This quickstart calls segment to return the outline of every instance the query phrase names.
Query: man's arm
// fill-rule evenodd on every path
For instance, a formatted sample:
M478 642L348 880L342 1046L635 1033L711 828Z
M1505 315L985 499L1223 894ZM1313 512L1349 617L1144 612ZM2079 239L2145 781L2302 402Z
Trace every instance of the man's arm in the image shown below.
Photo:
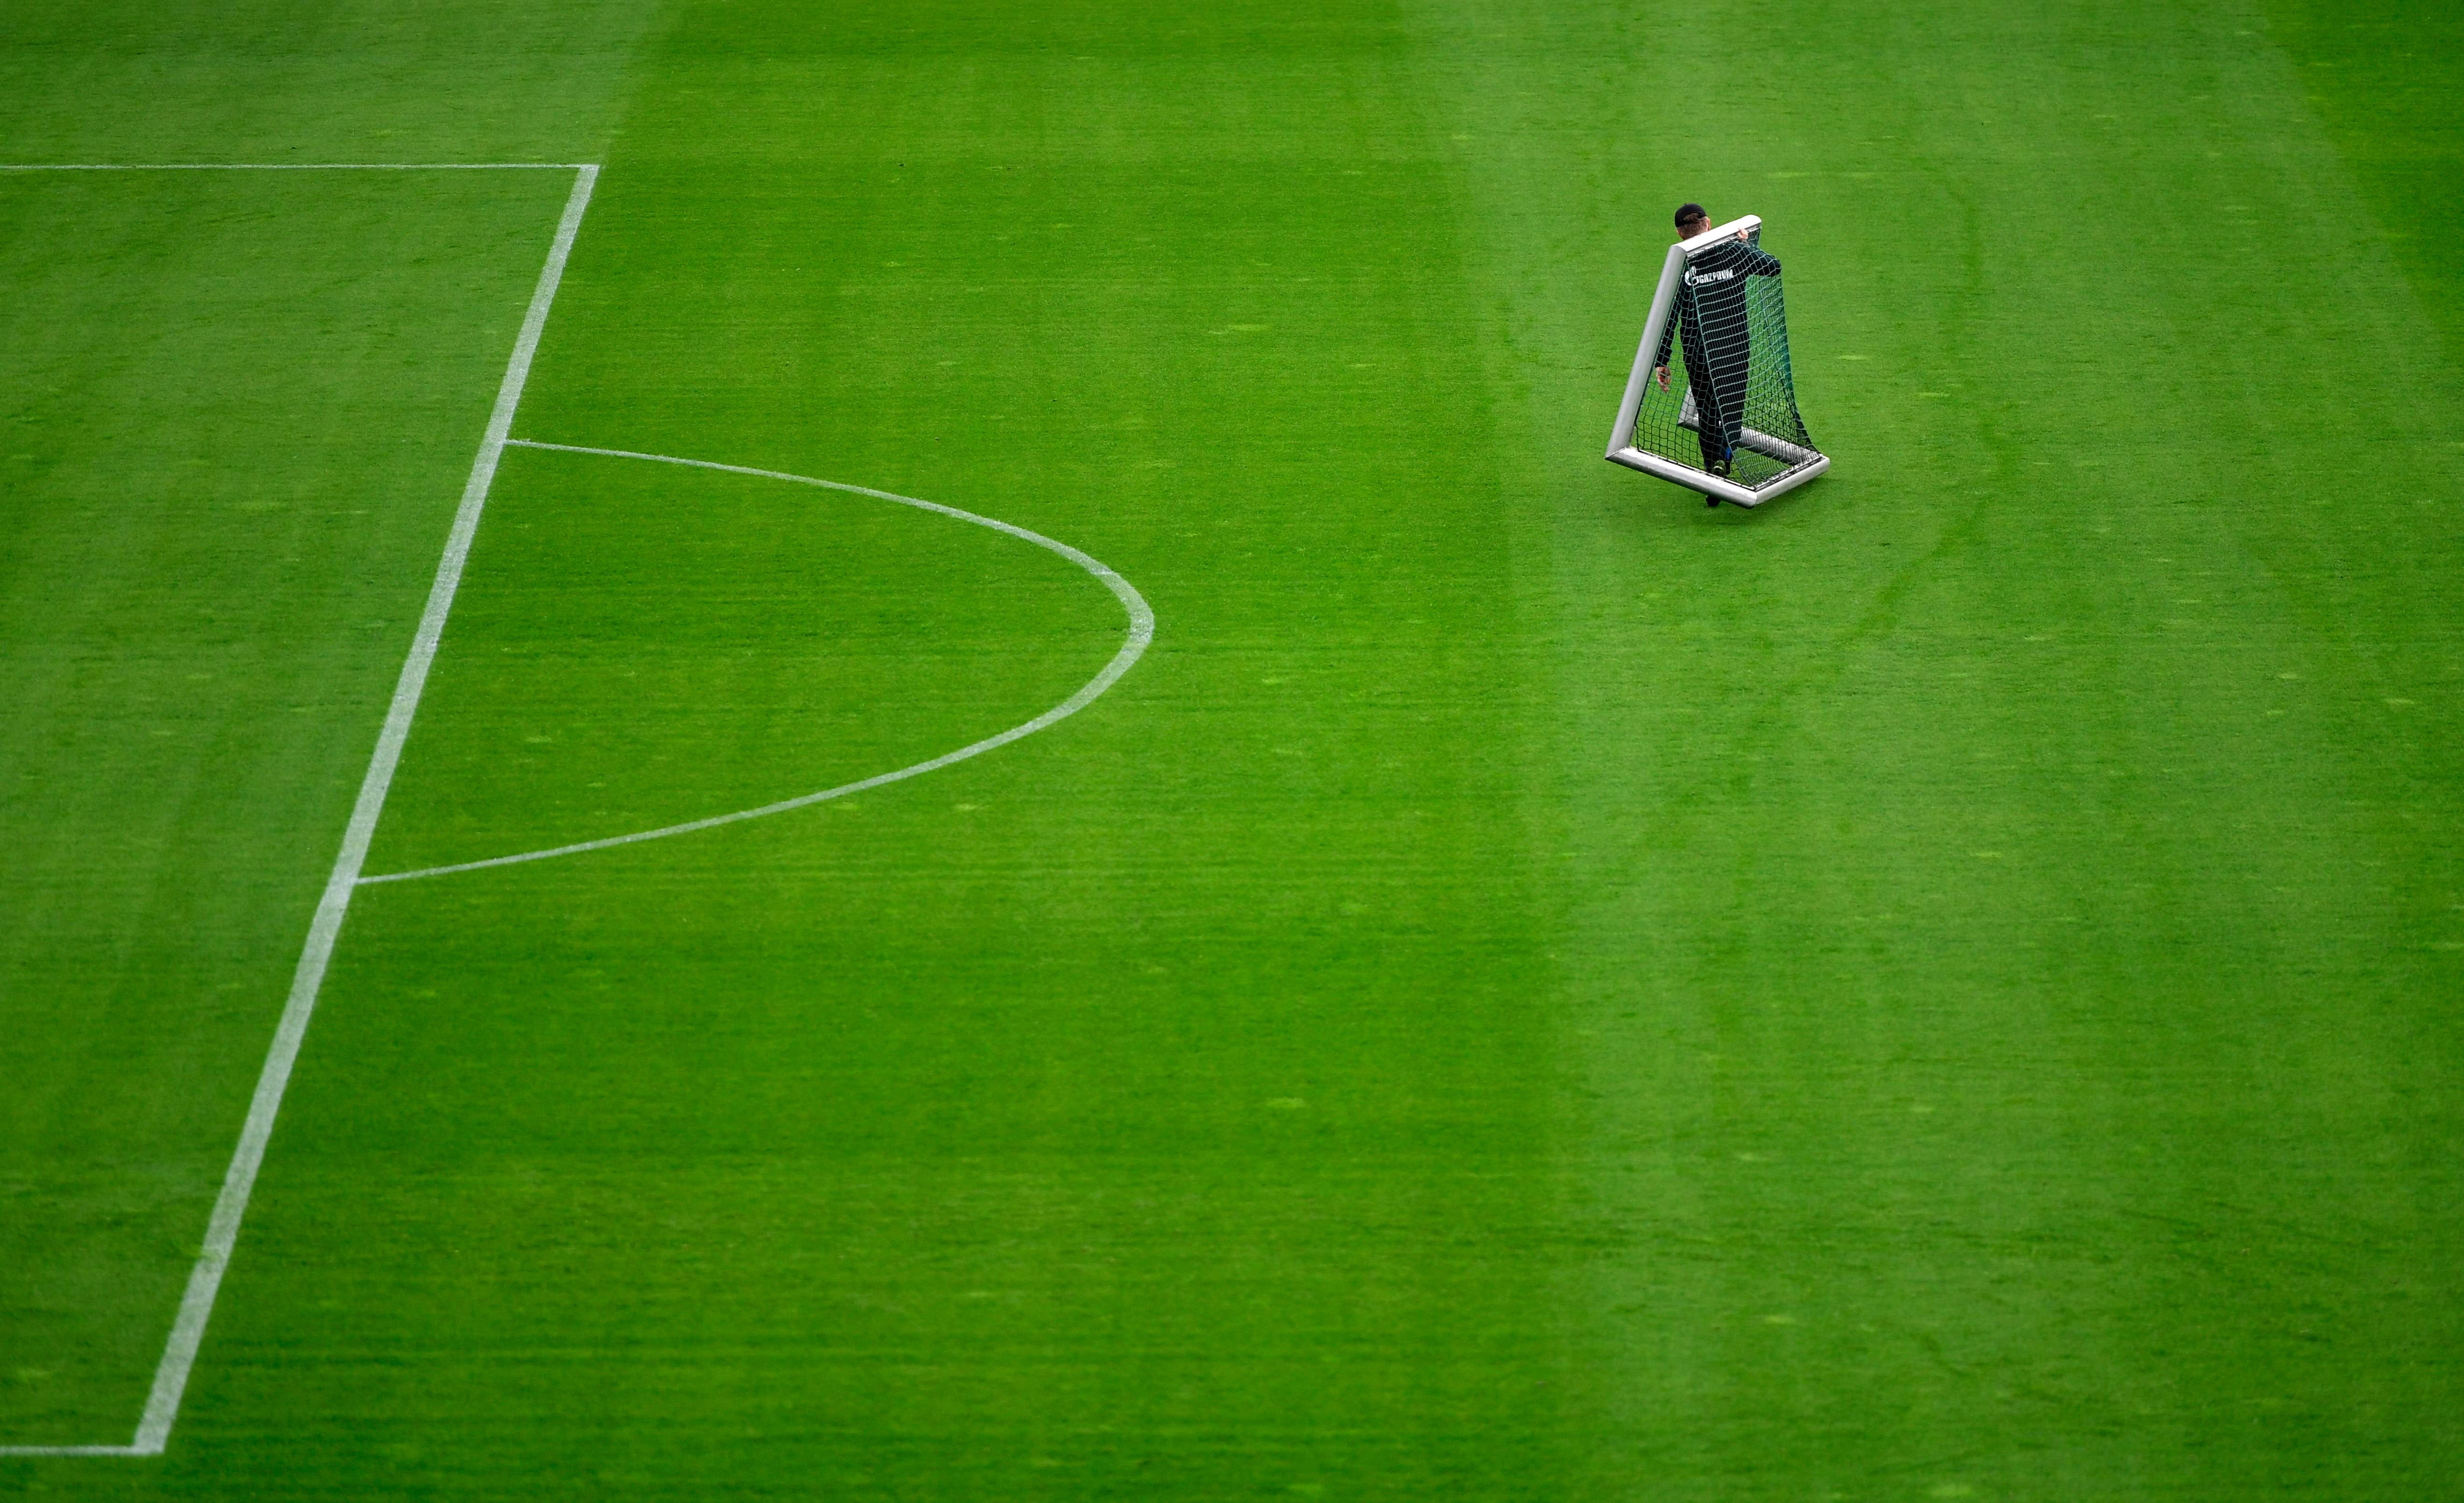
M1652 364L1661 390L1668 389L1668 366L1673 342L1682 314L1680 307L1672 306Z

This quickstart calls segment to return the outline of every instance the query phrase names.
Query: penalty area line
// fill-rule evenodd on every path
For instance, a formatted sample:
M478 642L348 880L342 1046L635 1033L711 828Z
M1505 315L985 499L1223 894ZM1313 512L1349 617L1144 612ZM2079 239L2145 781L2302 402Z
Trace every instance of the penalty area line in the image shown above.
M581 164L517 340L410 647L331 872L311 923L293 983L131 1446L123 1448L0 1448L5 1455L160 1455L169 1437L336 943L429 673L540 336L595 184L597 166Z
M85 171L89 172L218 171L372 171L484 170L587 170L595 174L596 165L566 163L358 163L239 164L198 163L190 164L0 164L0 172Z

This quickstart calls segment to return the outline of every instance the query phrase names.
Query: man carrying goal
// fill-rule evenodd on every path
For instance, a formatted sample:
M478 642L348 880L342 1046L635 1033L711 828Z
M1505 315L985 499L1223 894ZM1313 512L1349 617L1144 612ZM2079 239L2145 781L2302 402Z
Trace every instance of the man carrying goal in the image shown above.
M1725 242L1695 254L1683 275L1683 291L1678 298L1679 317L1664 327L1653 364L1660 388L1668 390L1671 343L1682 336L1686 374L1696 409L1697 437L1706 473L1727 477L1743 425L1750 359L1747 298L1749 276L1780 275L1781 262L1754 247L1742 231L1733 244ZM1681 239L1690 239L1711 228L1704 207L1689 202L1676 210L1675 223Z

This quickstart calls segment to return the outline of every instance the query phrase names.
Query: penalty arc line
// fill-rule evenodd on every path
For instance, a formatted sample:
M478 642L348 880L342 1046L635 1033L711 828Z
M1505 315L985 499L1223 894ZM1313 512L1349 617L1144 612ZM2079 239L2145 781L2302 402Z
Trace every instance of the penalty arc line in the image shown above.
M358 878L363 885L407 881L530 862L667 838L799 809L932 772L1030 736L1076 713L1111 688L1141 657L1154 637L1155 616L1144 597L1118 573L1078 549L1032 530L951 506L867 487L763 469L636 452L515 439L512 447L649 461L779 480L873 497L970 522L1028 542L1063 557L1106 585L1129 616L1129 630L1121 648L1098 673L1069 697L1028 721L937 757L866 779L755 807L655 829L515 854Z
M581 164L511 357L391 702L302 951L288 997L132 1444L127 1448L0 1446L0 1455L160 1455L165 1448L328 965L425 686L537 347L595 183L596 166Z

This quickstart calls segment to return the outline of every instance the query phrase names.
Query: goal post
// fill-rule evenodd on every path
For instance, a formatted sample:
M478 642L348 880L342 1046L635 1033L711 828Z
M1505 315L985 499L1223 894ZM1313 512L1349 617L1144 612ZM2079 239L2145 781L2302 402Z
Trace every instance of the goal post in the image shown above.
M1612 462L1677 483L1718 500L1751 508L1826 472L1831 460L1815 447L1796 409L1778 262L1760 250L1760 216L1746 215L1669 247L1605 455ZM1653 374L1663 364L1669 372L1664 390Z

